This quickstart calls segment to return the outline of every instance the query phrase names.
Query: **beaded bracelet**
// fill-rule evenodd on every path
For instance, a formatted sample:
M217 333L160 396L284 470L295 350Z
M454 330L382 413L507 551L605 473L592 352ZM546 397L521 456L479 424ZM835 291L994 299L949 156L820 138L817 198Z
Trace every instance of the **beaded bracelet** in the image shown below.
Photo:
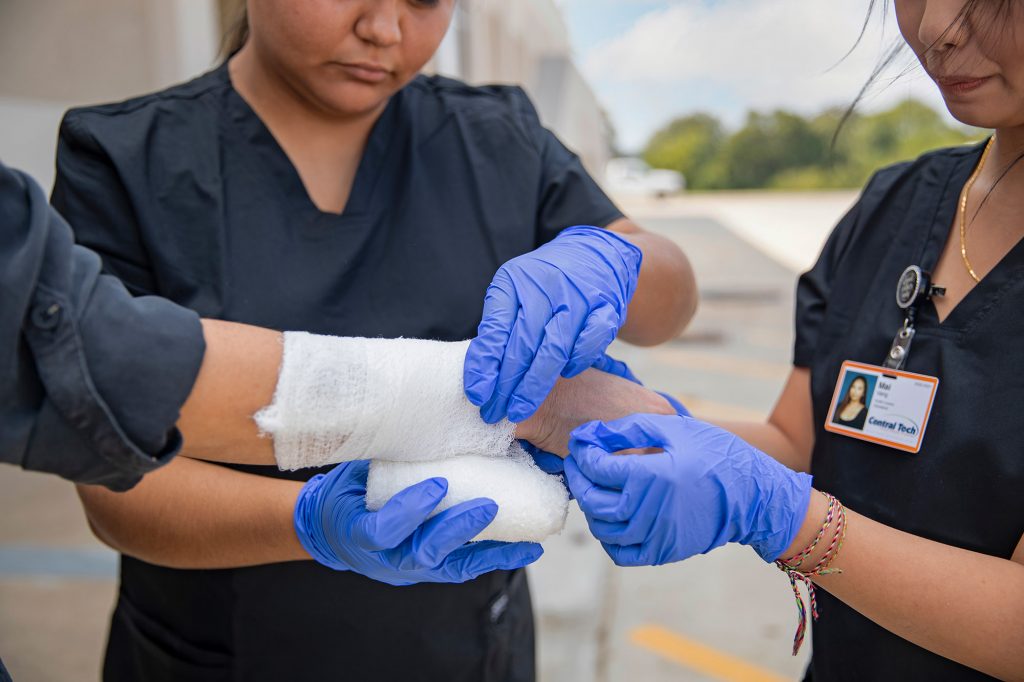
M833 569L829 567L841 550L847 527L845 508L835 497L827 493L822 493L828 502L826 517L821 529L811 544L805 549L789 559L775 561L776 565L787 574L793 590L798 610L798 626L794 637L793 652L794 657L798 653L806 634L807 616L805 606L797 585L798 580L806 585L813 619L817 621L818 617L815 589L811 576L842 573L841 569ZM806 571L798 570L803 562L813 551L825 535L832 522L835 518L835 532L828 547L813 569Z

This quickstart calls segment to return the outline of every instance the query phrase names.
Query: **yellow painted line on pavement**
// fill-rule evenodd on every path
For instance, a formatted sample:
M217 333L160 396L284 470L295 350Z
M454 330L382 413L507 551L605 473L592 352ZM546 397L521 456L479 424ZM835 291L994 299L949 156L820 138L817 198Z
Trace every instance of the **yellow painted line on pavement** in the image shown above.
M742 660L658 626L646 625L633 630L629 636L633 644L646 649L683 666L723 682L788 682L786 678L748 663Z

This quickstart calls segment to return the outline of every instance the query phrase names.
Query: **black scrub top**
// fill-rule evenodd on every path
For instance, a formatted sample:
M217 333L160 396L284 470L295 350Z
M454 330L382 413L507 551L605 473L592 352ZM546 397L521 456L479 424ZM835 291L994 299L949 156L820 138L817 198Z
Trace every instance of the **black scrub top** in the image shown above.
M544 129L524 92L512 87L473 88L449 79L419 77L392 98L372 131L343 214L323 213L311 202L297 172L263 123L233 88L225 66L188 83L134 101L68 112L61 129L53 203L79 227L78 239L101 254L106 267L137 293L158 293L208 316L278 329L348 336L411 337L453 341L474 337L486 288L499 265L552 239L562 228L581 223L604 226L622 216L572 154ZM109 639L105 680L419 680L430 681L533 680L533 617L523 572L496 572L463 585L388 586L350 572L334 572L310 561L228 570L177 571L122 557L120 596ZM309 478L315 471L288 473L253 466L248 471L281 478Z
M133 298L115 278L102 274L98 256L75 244L70 227L49 205L41 188L30 178L0 163L0 382L0 461L86 484L103 485L120 492L133 486L142 476L167 462L181 449L181 436L174 426L199 370L205 346L198 317L194 312L155 297ZM5 676L0 663L0 681Z
M877 173L856 205L834 230L814 268L800 279L797 296L795 366L810 368L816 435L811 468L816 488L835 494L848 507L881 523L939 542L1008 559L1024 533L1024 348L1024 242L1018 243L941 323L930 302L919 313L906 371L938 377L940 382L920 452L914 455L829 432L823 429L842 362L850 359L880 366L905 316L895 303L895 286L903 270L912 264L934 269L953 223L959 194L981 155L981 146L944 149ZM813 653L807 677L818 682L836 680L978 680L991 678L919 647L883 629L821 589L817 591L820 618L813 626Z

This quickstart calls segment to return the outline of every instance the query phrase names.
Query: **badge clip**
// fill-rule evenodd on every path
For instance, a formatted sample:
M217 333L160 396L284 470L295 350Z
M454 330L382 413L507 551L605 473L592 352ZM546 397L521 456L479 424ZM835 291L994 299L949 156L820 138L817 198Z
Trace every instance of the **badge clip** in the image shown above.
M898 370L902 369L906 361L912 341L916 333L913 322L909 316L904 320L904 326L899 330L894 338L889 351L882 366L888 369Z
M887 369L900 370L905 365L915 333L914 320L917 308L932 297L945 295L945 288L933 285L930 279L930 275L917 266L913 265L905 269L898 281L896 289L896 301L898 306L907 313L902 327L895 336L882 366Z

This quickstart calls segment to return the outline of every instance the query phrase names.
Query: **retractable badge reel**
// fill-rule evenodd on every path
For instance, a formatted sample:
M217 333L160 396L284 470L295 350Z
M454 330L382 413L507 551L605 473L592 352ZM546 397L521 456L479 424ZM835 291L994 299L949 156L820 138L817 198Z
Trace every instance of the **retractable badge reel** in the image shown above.
M905 364L916 331L914 325L916 314L919 306L934 296L944 295L945 288L936 286L931 283L929 274L922 271L920 267L913 265L905 269L898 281L896 289L896 303L905 313L904 325L896 334L883 364L885 368L897 370L902 369Z

